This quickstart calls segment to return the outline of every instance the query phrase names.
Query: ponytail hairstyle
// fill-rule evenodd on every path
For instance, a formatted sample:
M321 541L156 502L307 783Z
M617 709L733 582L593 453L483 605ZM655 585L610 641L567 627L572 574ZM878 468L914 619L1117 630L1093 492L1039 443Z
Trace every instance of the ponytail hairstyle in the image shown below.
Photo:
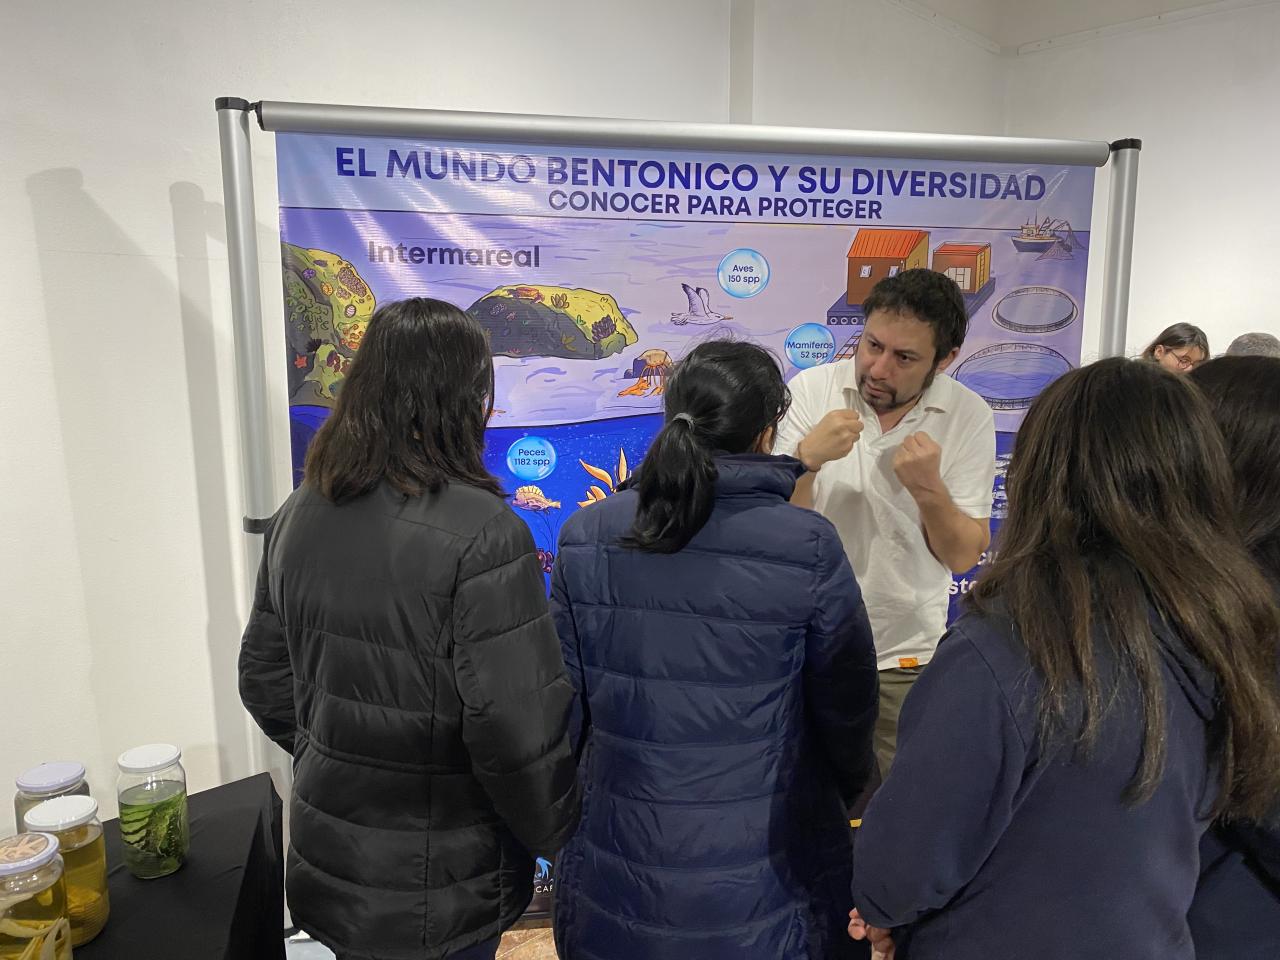
M632 485L640 498L632 533L622 541L625 545L653 553L673 553L683 549L706 523L713 509L717 474L714 456L760 452L760 438L777 425L789 407L791 398L775 357L756 343L715 339L697 346L677 367L665 390L665 423L646 454Z

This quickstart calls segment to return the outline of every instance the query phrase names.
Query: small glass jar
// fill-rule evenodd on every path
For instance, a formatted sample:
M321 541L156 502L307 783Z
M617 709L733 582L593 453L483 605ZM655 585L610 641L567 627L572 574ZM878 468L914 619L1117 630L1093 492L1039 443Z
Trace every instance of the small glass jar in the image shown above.
M85 776L85 767L80 763L72 761L56 761L43 763L25 772L16 778L15 785L17 789L14 800L15 820L18 829L22 830L26 811L46 800L65 795L89 796L90 792Z
M43 960L72 960L71 932L62 862L56 837L40 833L23 833L0 841L0 958L39 958Z
M181 752L175 745L151 744L127 751L118 758L119 775L118 782L119 818L125 864L133 875L141 879L159 878L174 873L185 861L189 848L189 823L185 772L180 762Z
M110 910L107 877L106 851L102 825L98 817L98 803L90 797L66 796L41 803L26 813L26 827L29 831L51 834L57 838L64 865L64 875L73 947L79 947L95 938L105 926Z

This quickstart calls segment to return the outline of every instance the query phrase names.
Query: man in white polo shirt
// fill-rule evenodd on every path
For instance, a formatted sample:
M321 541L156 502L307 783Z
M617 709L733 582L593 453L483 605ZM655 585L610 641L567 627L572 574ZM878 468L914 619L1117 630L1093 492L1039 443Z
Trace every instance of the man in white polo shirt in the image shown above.
M945 631L952 574L972 569L990 543L989 521L995 470L995 435L992 411L978 395L943 373L957 356L969 325L961 293L952 279L927 269L914 269L879 282L862 305L867 319L855 358L804 370L790 382L793 402L778 431L774 453L796 456L809 470L797 486L792 502L822 512L837 528L862 591L877 647L881 688L875 746L882 776L887 775L896 749L897 722L902 703Z

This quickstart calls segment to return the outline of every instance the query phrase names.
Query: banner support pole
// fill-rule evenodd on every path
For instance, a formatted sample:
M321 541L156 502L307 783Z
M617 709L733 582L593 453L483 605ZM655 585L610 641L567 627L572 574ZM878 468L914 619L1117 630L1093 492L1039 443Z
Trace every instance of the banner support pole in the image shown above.
M1100 350L1103 357L1124 356L1127 344L1127 326L1136 211L1138 167L1142 141L1138 139L1126 139L1110 144L1112 163L1104 272L1104 285Z
M262 321L257 235L249 120L251 105L241 98L223 97L214 101L218 118L229 268L242 484L248 597L253 598L266 525L275 508ZM271 772L283 796L288 796L292 774L281 752L245 716L254 768Z

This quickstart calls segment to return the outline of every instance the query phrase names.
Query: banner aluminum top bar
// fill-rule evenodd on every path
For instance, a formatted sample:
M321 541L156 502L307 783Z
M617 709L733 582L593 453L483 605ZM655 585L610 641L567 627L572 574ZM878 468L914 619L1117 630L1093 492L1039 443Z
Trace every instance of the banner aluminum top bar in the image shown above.
M266 101L255 105L260 126L268 132L423 138L498 143L534 143L633 148L782 153L954 161L1105 166L1111 154L1109 143L1098 141L862 131L799 127L630 120Z

